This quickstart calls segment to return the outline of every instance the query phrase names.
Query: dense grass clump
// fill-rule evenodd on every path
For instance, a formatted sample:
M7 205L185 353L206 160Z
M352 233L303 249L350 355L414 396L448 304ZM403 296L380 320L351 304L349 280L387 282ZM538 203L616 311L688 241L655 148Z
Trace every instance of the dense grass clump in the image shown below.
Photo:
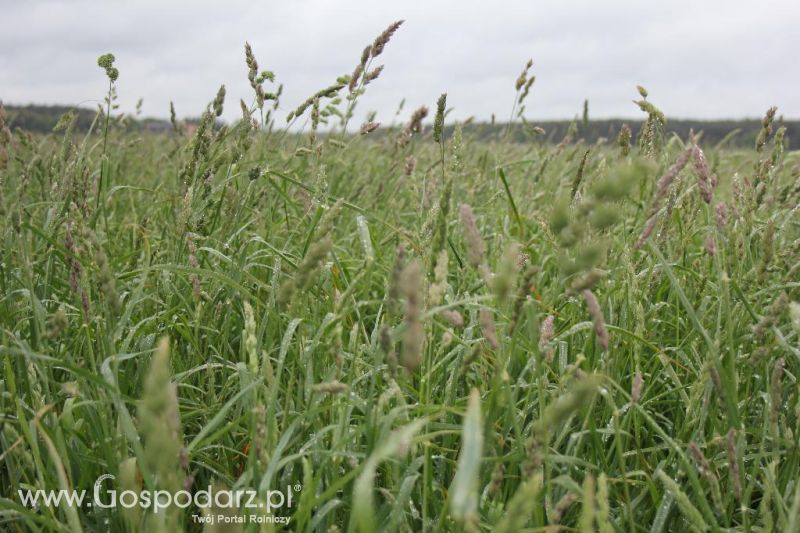
M529 141L475 140L468 124L447 128L446 94L433 103L434 128L423 126L429 108L399 114L407 120L380 126L375 116L348 132L360 93L381 74L377 61L399 22L366 47L354 72L313 95L290 114L291 130L276 122L282 90L273 73L261 70L249 44L246 59L254 102L241 102L242 120L225 126L217 122L226 100L223 86L192 131L174 118L170 135L122 134L115 108L116 85L125 81L108 54L99 62L108 74L108 96L89 134L74 133L75 116L66 115L51 136L2 131L0 299L0 521L4 530L173 531L177 530L428 531L517 531L551 526L584 531L764 530L796 531L800 524L800 458L798 443L800 344L800 180L798 153L784 153L784 133L773 108L766 115L754 150L703 147L702 132L685 139L664 136L665 117L642 88L637 104L648 116L638 139L625 129L619 139L587 146L576 123L558 145L543 141L541 128L520 124ZM263 502L271 490L295 490L291 506L271 510L290 524L201 524L191 515L252 514L252 509L114 509L21 503L20 489L87 489L104 473L116 478L103 486L119 491L255 489ZM516 84L514 118L533 82L529 62Z

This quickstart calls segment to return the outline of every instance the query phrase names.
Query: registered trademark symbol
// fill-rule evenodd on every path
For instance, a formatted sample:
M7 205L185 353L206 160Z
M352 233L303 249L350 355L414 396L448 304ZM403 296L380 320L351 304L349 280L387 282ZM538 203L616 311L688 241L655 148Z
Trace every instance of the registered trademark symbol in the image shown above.
M302 490L302 485L300 484L295 484L293 488L295 492L298 492Z

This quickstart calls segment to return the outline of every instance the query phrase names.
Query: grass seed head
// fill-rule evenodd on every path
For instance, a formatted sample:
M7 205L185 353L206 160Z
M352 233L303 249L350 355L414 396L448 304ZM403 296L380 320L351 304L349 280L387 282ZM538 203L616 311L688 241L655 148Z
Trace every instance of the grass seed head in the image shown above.
M495 296L498 305L503 305L508 299L515 284L518 273L520 269L518 265L520 250L520 245L513 241L505 250L498 266L497 272L492 278L491 288Z
M595 504L596 502L594 477L589 472L584 476L582 496L582 504L579 530L583 532L589 532L594 531L594 526L596 510Z
M726 437L726 450L728 461L728 467L730 474L730 478L734 496L737 501L741 501L742 495L742 489L738 458L738 452L736 439L738 434L734 428L730 428Z
M396 249L394 263L389 278L387 294L388 300L388 307L390 311L397 309L401 296L403 272L406 266L406 251L403 245L399 244Z
M68 321L66 313L63 306L60 306L56 311L48 320L47 324L46 337L51 341L60 337L68 327Z
M683 151L676 161L669 168L665 174L658 180L655 194L651 204L650 215L646 224L635 245L636 248L640 248L647 240L654 230L658 221L658 213L664 201L668 196L670 187L687 164L692 153L691 148Z
M348 85L348 92L352 95L358 86L364 68L364 64L359 63L354 69L350 77Z
M143 394L138 413L139 422L144 442L144 461L155 478L155 483L158 488L174 492L183 489L184 474L179 465L180 452L183 447L183 438L180 419L176 384L172 382L169 361L169 342L167 338L162 338L153 355L149 372L145 380ZM176 527L178 509L173 506L166 517L167 523Z
M672 495L677 503L679 508L685 517L694 528L700 531L707 531L709 528L703 516L677 482L670 477L662 470L658 468L655 475Z
M555 319L554 315L548 315L542 322L540 328L538 345L540 351L544 354L546 362L551 363L554 355L554 349L550 344L555 335L554 321Z
M251 46L249 42L245 42L245 46L246 64L249 70L248 73L248 78L252 86L256 83L256 79L258 72L258 64L253 52Z
M312 390L319 393L332 394L332 395L341 394L348 392L351 388L346 384L342 383L337 380L327 382L319 383L312 386Z
M366 73L364 76L363 84L366 85L373 81L379 77L384 68L383 64L379 66Z
M542 474L535 474L530 477L521 483L507 505L505 513L501 519L493 529L494 533L516 533L523 530L525 526L538 504L538 497L543 485L543 481Z
M333 229L338 219L344 204L344 199L340 198L331 206L326 209L317 226L315 233L315 239L319 240L330 233Z
M360 128L360 135L366 135L374 131L380 127L380 123L376 122L364 122Z
M519 106L519 110L517 114L518 117L523 117L524 110L524 106L522 105L528 96L530 92L532 86L536 80L536 76L530 76L525 83L521 91L517 100L517 105ZM540 127L534 127L533 129L535 133L539 134L543 134L544 130ZM536 129L541 130L541 133L537 132Z
M370 50L370 54L372 58L379 56L383 51L386 45L397 30L403 24L404 20L398 20L387 27L374 41Z
M615 529L611 522L611 508L608 495L608 477L604 471L597 479L597 529L598 533L614 533Z
M493 496L497 494L501 488L505 477L505 465L501 462L497 462L492 470L490 483L487 489L487 493L489 496Z
M405 128L408 133L418 133L422 131L422 121L426 118L429 113L429 110L427 106L421 106L413 112L411 117Z
M533 431L540 443L546 445L549 440L549 436L565 423L576 411L589 405L597 391L600 379L594 375L590 375L573 382L568 391L546 406L541 416L534 424Z
M424 332L422 322L422 299L421 295L422 287L422 276L419 261L413 260L407 264L402 273L401 284L402 293L405 300L405 307L403 343L400 362L407 370L412 371L417 369L421 362L424 343Z
M221 85L218 91L212 104L212 107L216 116L219 117L222 115L224 102L226 91L225 85Z
M712 235L707 235L705 243L705 250L707 254L711 257L715 256L717 251L716 240Z
M483 261L485 247L484 242L477 227L472 209L468 204L461 204L459 208L462 225L467 245L467 257L469 262L472 266L477 268Z
M281 286L278 294L277 301L282 304L286 304L290 301L297 290L305 290L311 283L314 279L314 276L321 266L325 258L332 248L333 243L329 236L326 236L310 245L308 251L298 267L294 277L285 281Z
M243 302L244 316L244 325L243 336L245 348L245 353L248 359L249 370L253 376L258 375L259 359L257 349L257 328L254 313L252 307L248 301Z
M449 309L445 309L440 312L440 316L444 318L451 327L459 329L464 327L465 322L462 314L455 310Z
M693 158L695 171L698 179L698 185L702 198L707 204L711 204L714 189L716 185L716 177L711 174L709 167L703 152L698 145L693 142L691 149Z
M715 210L715 220L717 228L720 232L724 231L725 227L727 226L728 216L728 211L727 204L721 201L717 203Z
M578 498L574 492L566 492L556 503L550 516L550 519L553 524L560 524L561 521L564 515Z
M582 291L582 294L586 302L588 311L593 321L596 335L599 344L604 351L608 351L609 341L609 337L603 313L597 298L591 290L587 289Z
M417 163L417 159L412 155L406 156L404 167L404 174L407 176L411 176L414 172L416 168Z
M722 513L722 501L718 478L699 446L694 442L690 442L688 448L694 460L700 475L707 481L711 488L712 500L718 512Z
M578 294L585 290L594 288L596 284L603 279L607 273L604 271L597 268L593 268L582 276L576 278L567 291L568 295Z
M479 322L484 338L491 348L495 350L499 349L500 345L497 335L493 314L491 310L485 307L482 307L479 314Z
M782 292L770 305L764 315L756 324L753 329L753 334L756 339L760 339L764 337L767 331L777 324L781 316L785 311L790 301L786 292Z
M529 59L520 75L518 77L515 83L515 90L518 91L524 87L527 81L528 70L532 67L533 63L532 59Z
M444 120L446 105L447 94L443 93L439 98L437 102L437 108L433 130L433 138L436 143L441 143L444 124Z
M800 303L796 302L791 302L789 305L789 309L792 326L797 334L800 335Z
M756 152L761 153L772 131L772 124L778 107L772 106L767 111L761 122L761 128L756 140Z
M643 383L643 377L641 372L637 371L634 376L632 383L631 390L631 402L635 404L639 402L641 398L642 389Z
M623 124L621 128L617 137L617 143L623 156L628 156L630 152L631 147L631 143L632 133L630 128L627 124Z
M115 56L109 52L98 57L97 63L99 67L103 68L107 76L112 83L118 79L119 72L117 68L113 66L115 60Z

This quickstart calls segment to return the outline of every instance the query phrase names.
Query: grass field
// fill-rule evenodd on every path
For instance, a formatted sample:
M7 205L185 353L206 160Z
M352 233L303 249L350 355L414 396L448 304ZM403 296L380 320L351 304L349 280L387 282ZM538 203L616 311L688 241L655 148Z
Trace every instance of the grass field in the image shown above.
M391 30L367 48L354 73L315 94L284 123L278 82L246 52L253 100L242 104L243 120L222 127L214 121L228 103L222 89L193 130L175 120L172 134L125 134L114 106L118 73L110 55L99 59L109 78L107 101L89 134L76 132L68 115L51 136L3 131L0 212L0 464L0 528L10 531L256 531L627 531L800 531L800 455L798 445L800 342L800 157L784 150L784 133L772 109L752 150L735 150L665 134L664 117L643 88L637 100L647 121L639 134L590 145L582 141L580 120L560 144L546 143L536 125L514 121L530 135L527 143L472 139L469 126L448 121L445 95L428 110L402 110L395 124L350 123L361 92L379 89L375 70ZM252 515L252 509L142 508L22 504L20 489L86 489L107 473L104 489L143 491L253 490L290 524L225 523L219 515ZM527 69L508 89L515 119L533 82Z

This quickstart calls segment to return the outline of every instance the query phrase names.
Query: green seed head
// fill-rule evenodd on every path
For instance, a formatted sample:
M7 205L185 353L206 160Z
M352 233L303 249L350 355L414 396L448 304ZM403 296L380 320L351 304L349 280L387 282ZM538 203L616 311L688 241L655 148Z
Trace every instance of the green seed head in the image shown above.
M442 134L444 123L444 118L446 103L447 94L443 93L439 98L437 102L437 111L434 124L433 137L435 142L440 143L442 139Z
M113 66L115 60L115 56L111 53L107 53L100 56L97 61L98 66L104 69L108 78L109 78L111 82L115 82L119 76L119 72L117 68Z
M102 68L106 69L110 68L115 60L115 56L109 52L98 57L97 64Z

